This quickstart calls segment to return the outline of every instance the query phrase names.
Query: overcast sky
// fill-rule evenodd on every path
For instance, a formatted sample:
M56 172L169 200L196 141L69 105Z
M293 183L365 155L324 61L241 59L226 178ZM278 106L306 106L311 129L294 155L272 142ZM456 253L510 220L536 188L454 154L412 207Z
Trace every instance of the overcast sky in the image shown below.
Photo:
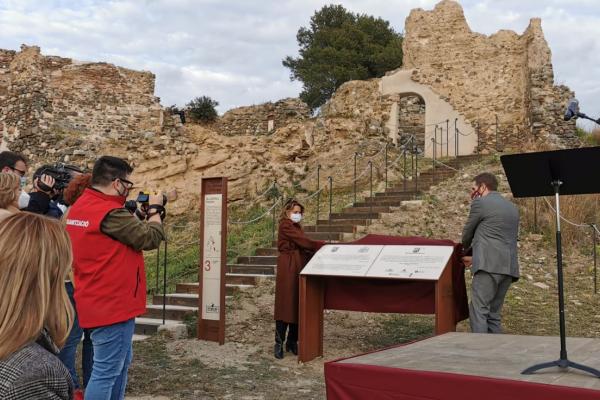
M326 4L342 4L349 10L385 18L399 32L403 31L405 19L412 8L432 9L437 0L350 0L338 1L304 0L139 0L108 1L92 0L0 0L0 48L18 50L22 43L40 46L44 55L58 55L84 61L104 61L139 70L149 70L156 74L156 94L164 105L183 105L196 96L207 95L218 101L221 113L233 107L255 104L299 95L301 84L289 81L289 72L280 62L285 56L297 54L296 32L300 26L306 26L312 14ZM552 51L556 83L563 83L575 90L583 113L600 118L600 54L598 42L600 35L600 0L462 0L468 23L474 31L489 34L501 29L511 29L521 34L527 26L531 17L541 17L544 31Z

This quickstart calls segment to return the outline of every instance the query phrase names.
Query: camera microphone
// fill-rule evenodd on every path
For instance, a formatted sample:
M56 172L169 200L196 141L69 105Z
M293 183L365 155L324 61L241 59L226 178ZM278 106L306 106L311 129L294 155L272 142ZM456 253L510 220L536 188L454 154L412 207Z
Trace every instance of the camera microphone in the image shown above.
M564 121L568 121L575 117L576 118L581 116L580 112L579 111L579 104L577 99L573 98L571 99L570 99L566 110L564 116Z

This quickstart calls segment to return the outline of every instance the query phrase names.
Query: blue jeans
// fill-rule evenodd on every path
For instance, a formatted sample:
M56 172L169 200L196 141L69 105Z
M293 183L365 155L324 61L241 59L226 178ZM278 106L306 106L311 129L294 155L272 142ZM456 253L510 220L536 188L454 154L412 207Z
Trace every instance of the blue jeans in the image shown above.
M88 329L83 330L79 325L77 315L75 310L75 316L72 328L65 344L58 355L59 358L69 371L74 384L75 389L81 388L75 365L77 347L81 339L82 335L84 336L82 350L82 360L83 382L83 386L86 387L91 375L93 360L93 349L90 337L90 333ZM65 287L74 309L75 309L75 303L73 295L74 291L72 282L66 282Z
M135 325L135 320L133 319L107 326L99 327L91 329L91 338L93 345L94 356L92 373L85 392L85 400L120 400L124 399L128 368L131 362L132 356L132 341Z

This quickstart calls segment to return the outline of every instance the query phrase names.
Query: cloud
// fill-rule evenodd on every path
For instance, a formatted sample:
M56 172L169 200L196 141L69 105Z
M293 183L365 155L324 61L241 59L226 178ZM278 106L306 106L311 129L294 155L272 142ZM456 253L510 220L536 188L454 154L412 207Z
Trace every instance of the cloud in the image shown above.
M220 102L219 111L223 112L232 107L257 103L298 95L302 84L289 81L289 72L280 62L285 56L297 54L296 33L300 26L306 26L314 11L331 2L319 0L265 0L258 2L238 0L80 0L76 2L65 0L34 1L30 0L0 0L0 48L17 49L21 43L40 45L44 53L91 61L105 61L136 69L150 70L156 74L156 93L165 105L175 104L182 105L198 96L207 95ZM600 85L600 57L597 40L600 35L600 2L591 0L531 0L462 0L462 4L469 24L474 31L491 34L501 29L511 29L522 34L532 17L541 16L546 36L553 53L556 82L566 84L576 91L583 111L591 115L600 115L600 101L598 97ZM405 19L412 8L432 9L438 0L344 0L337 1L352 11L385 18L399 32L403 31Z

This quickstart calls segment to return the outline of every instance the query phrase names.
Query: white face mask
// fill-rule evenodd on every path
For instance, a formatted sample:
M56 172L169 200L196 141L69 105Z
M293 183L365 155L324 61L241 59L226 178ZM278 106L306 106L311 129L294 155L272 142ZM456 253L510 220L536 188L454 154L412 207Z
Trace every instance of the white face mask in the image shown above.
M298 213L292 213L290 217L291 220L295 223L299 223L302 219L302 214Z
M22 209L28 206L29 204L30 199L30 195L26 193L23 191L21 191L18 201L18 208L21 209Z

